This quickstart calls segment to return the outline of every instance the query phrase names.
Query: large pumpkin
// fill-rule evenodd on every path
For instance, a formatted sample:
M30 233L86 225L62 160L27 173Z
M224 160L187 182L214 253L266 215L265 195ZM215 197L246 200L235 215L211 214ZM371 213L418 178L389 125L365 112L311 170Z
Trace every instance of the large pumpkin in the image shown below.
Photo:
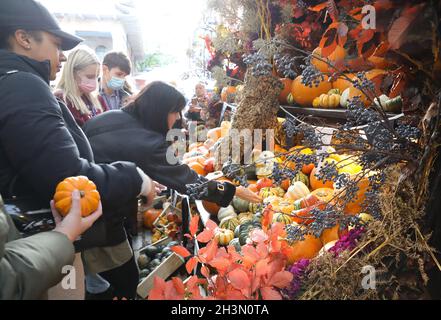
M311 107L314 99L322 94L328 93L332 88L332 84L328 81L328 77L324 75L324 80L320 82L317 88L313 83L312 87L307 86L302 83L303 76L299 76L293 81L291 93L295 102L300 105L304 107Z
M333 82L332 81L332 86L335 90L336 89L340 90L341 93L345 90L353 85L353 83L349 80L346 79L346 77L340 76ZM345 76L346 76L352 80L355 76L355 74L349 73L345 74Z
M334 185L333 181L329 181L328 179L325 183L323 180L321 180L316 176L317 172L317 168L314 168L311 172L309 180L311 189L314 190L321 188L331 188L331 190L334 186Z
M322 61L323 60L333 64L339 60L344 60L346 56L346 52L344 48L338 45L337 45L334 51L327 57L323 57L321 53L322 49L318 47L312 52L313 56L311 60L311 64L317 69L322 72L326 73L330 72L334 72L337 70L336 69L328 65L326 62ZM317 58L321 58L322 60L319 59Z
M287 258L288 264L289 265L293 264L297 262L302 259L311 259L317 256L321 249L323 245L319 238L312 235L305 235L303 240L294 242L294 243L283 250Z
M279 80L281 81L283 85L283 89L279 96L279 102L282 104L286 104L288 103L287 100L288 95L291 93L292 80L288 78L283 78Z
M326 229L324 229L320 237L320 239L323 245L325 245L330 242L334 241L339 240L341 236L345 234L348 231L344 230L340 230L340 225L338 224L337 223L334 227Z
M81 213L84 218L96 211L99 205L100 199L100 195L96 188L95 184L85 176L77 176L75 177L70 177L65 179L57 185L54 197L54 203L57 210L62 216L66 216L70 211L72 203L72 192L77 189L80 193L80 197Z

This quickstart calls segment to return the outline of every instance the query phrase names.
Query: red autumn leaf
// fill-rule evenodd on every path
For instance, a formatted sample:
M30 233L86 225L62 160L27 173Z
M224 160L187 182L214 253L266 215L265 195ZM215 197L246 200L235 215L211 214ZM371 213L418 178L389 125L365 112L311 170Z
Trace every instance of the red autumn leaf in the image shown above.
M390 9L394 7L394 4L389 0L376 0L373 4L376 10L386 10Z
M205 230L197 235L197 240L202 243L206 243L212 240L215 234L214 234L213 230L207 229L205 229Z
M165 296L164 293L166 285L166 282L161 278L157 276L156 276L153 281L153 286L152 290L150 290L148 298L148 300L164 300Z
M177 277L173 277L172 280L175 289L178 294L183 295L185 294L185 287L183 283L182 279L181 279Z
M238 268L228 273L228 279L229 279L232 286L237 289L241 290L250 287L250 280L248 274L243 270Z
M244 265L251 266L255 264L259 259L259 256L257 252L255 247L251 245L246 245L242 247L242 251L243 261Z
M256 265L256 276L258 277L263 276L267 274L269 270L268 265L268 259L265 259L258 261Z
M291 282L293 278L293 274L291 272L285 271L281 271L276 273L270 278L269 284L276 287L280 289L287 287Z
M190 222L189 227L190 234L194 237L198 229L200 216L198 215L193 215Z
M228 289L227 289L225 293L226 295L226 300L247 300L247 298L240 290L236 290L232 288Z
M361 20L363 19L362 8L360 7L358 7L348 12L348 15L357 20Z
M279 292L278 292L270 287L264 287L260 289L260 292L262 296L263 300L282 300L282 297Z
M252 289L251 287L252 293L256 292L256 290L260 287L262 282L261 280L262 278L258 276L254 277L253 276L252 283Z
M202 266L201 269L201 274L208 279L210 275L210 272L208 267L204 266Z
M224 275L227 271L230 265L231 265L231 261L228 259L223 258L219 257L215 257L209 264L210 266L216 269L220 276Z
M383 41L378 45L373 54L373 56L380 57L384 57L388 50L389 50L390 46L388 42L389 41Z
M186 269L189 274L192 273L198 262L197 257L193 257L187 261L186 265Z
M268 227L271 223L273 218L273 210L269 209L265 209L267 210L264 210L262 220L262 226L264 230L268 228Z
M266 258L268 256L269 252L268 246L267 244L262 242L263 243L259 243L256 247L256 251L260 258Z
M276 273L281 271L284 270L285 266L285 261L282 259L274 259L268 264L269 270L268 275L270 280ZM284 257L284 255L282 253L280 257Z
M326 1L322 3L312 7L309 7L308 9L315 12L319 12L326 8L327 8L327 1Z
M206 228L213 231L217 228L218 228L218 226L215 222L210 219L206 222Z
M174 282L172 281L167 281L166 284L164 292L164 296L165 300L183 300L184 296L183 294L179 294L175 287Z
M256 243L261 243L267 240L268 238L268 236L263 230L259 229L253 229L250 233L249 235L251 240Z
M204 257L207 263L211 261L216 255L218 248L217 241L218 240L214 239L205 247L206 249L205 254L204 252Z
M394 22L390 28L388 34L388 40L392 49L397 50L400 48L404 41L408 32L409 28L415 20L417 18L418 14L421 10L425 4L421 4L405 9L400 17L396 20Z
M185 247L181 246L172 246L170 249L177 254L184 258L186 258L190 256L191 254Z

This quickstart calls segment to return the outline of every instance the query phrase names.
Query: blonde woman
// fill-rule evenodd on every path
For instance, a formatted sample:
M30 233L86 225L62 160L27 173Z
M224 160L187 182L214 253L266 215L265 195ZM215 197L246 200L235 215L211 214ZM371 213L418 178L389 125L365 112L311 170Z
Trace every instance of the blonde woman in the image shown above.
M62 75L57 87L56 96L64 101L71 112L77 123L81 128L89 119L107 110L103 110L101 105L94 94L97 88L97 81L100 69L100 63L95 53L86 47L80 47L70 53L63 69Z

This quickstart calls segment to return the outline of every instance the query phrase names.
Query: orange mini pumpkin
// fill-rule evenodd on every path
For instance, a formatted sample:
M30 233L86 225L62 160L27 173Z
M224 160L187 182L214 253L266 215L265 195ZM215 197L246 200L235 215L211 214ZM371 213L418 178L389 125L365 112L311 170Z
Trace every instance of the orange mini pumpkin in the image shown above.
M327 57L323 57L321 53L322 53L322 48L318 47L312 52L313 56L311 60L311 64L315 66L319 71L326 73L330 72L334 72L336 71L334 67L332 67L325 62L317 58L318 57L332 64L334 64L338 61L343 60L346 58L346 50L342 47L338 45L337 45L334 51Z
M311 171L310 176L310 185L313 191L314 190L322 188L328 188L333 189L333 181L326 180L328 181L324 182L322 181L324 180L319 180L316 175L317 171L317 168L315 168Z
M95 184L85 176L77 176L75 177L70 177L65 179L57 185L54 197L54 204L56 209L62 216L66 216L70 211L72 203L72 192L77 189L80 193L81 214L84 218L96 211L99 205L100 199L100 195L96 188Z
M143 225L148 229L153 229L153 224L162 211L163 210L158 209L150 208L143 213Z

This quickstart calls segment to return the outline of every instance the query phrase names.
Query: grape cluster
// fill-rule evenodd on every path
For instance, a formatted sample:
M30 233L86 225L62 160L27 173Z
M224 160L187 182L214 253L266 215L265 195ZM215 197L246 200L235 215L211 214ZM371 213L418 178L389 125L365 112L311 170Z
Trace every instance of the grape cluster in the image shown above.
M254 54L244 55L243 58L243 62L249 67L251 67L251 71L253 76L258 77L263 76L267 76L271 75L273 66L267 60L261 53L252 53Z
M412 139L416 139L420 138L421 134L421 131L416 127L411 126L407 124L400 123L396 128L396 131L399 136L403 138L408 140Z
M296 65L295 59L291 56L286 54L282 55L278 53L279 54L275 54L274 58L275 64L277 68L278 71L283 74L283 76L287 78L294 79L297 77L297 73L294 69Z
M298 124L296 120L291 118L288 118L287 120L283 122L282 127L284 131L287 138L290 139L301 132L301 129Z
M375 90L375 86L373 82L367 79L366 74L365 72L358 72L356 76L358 77L353 81L353 83L354 87L360 90L363 89L369 92L374 92Z
M321 82L324 81L325 78L323 74L313 66L309 65L304 68L302 74L302 78L301 83L306 86L309 86L311 89L314 86L318 87Z

